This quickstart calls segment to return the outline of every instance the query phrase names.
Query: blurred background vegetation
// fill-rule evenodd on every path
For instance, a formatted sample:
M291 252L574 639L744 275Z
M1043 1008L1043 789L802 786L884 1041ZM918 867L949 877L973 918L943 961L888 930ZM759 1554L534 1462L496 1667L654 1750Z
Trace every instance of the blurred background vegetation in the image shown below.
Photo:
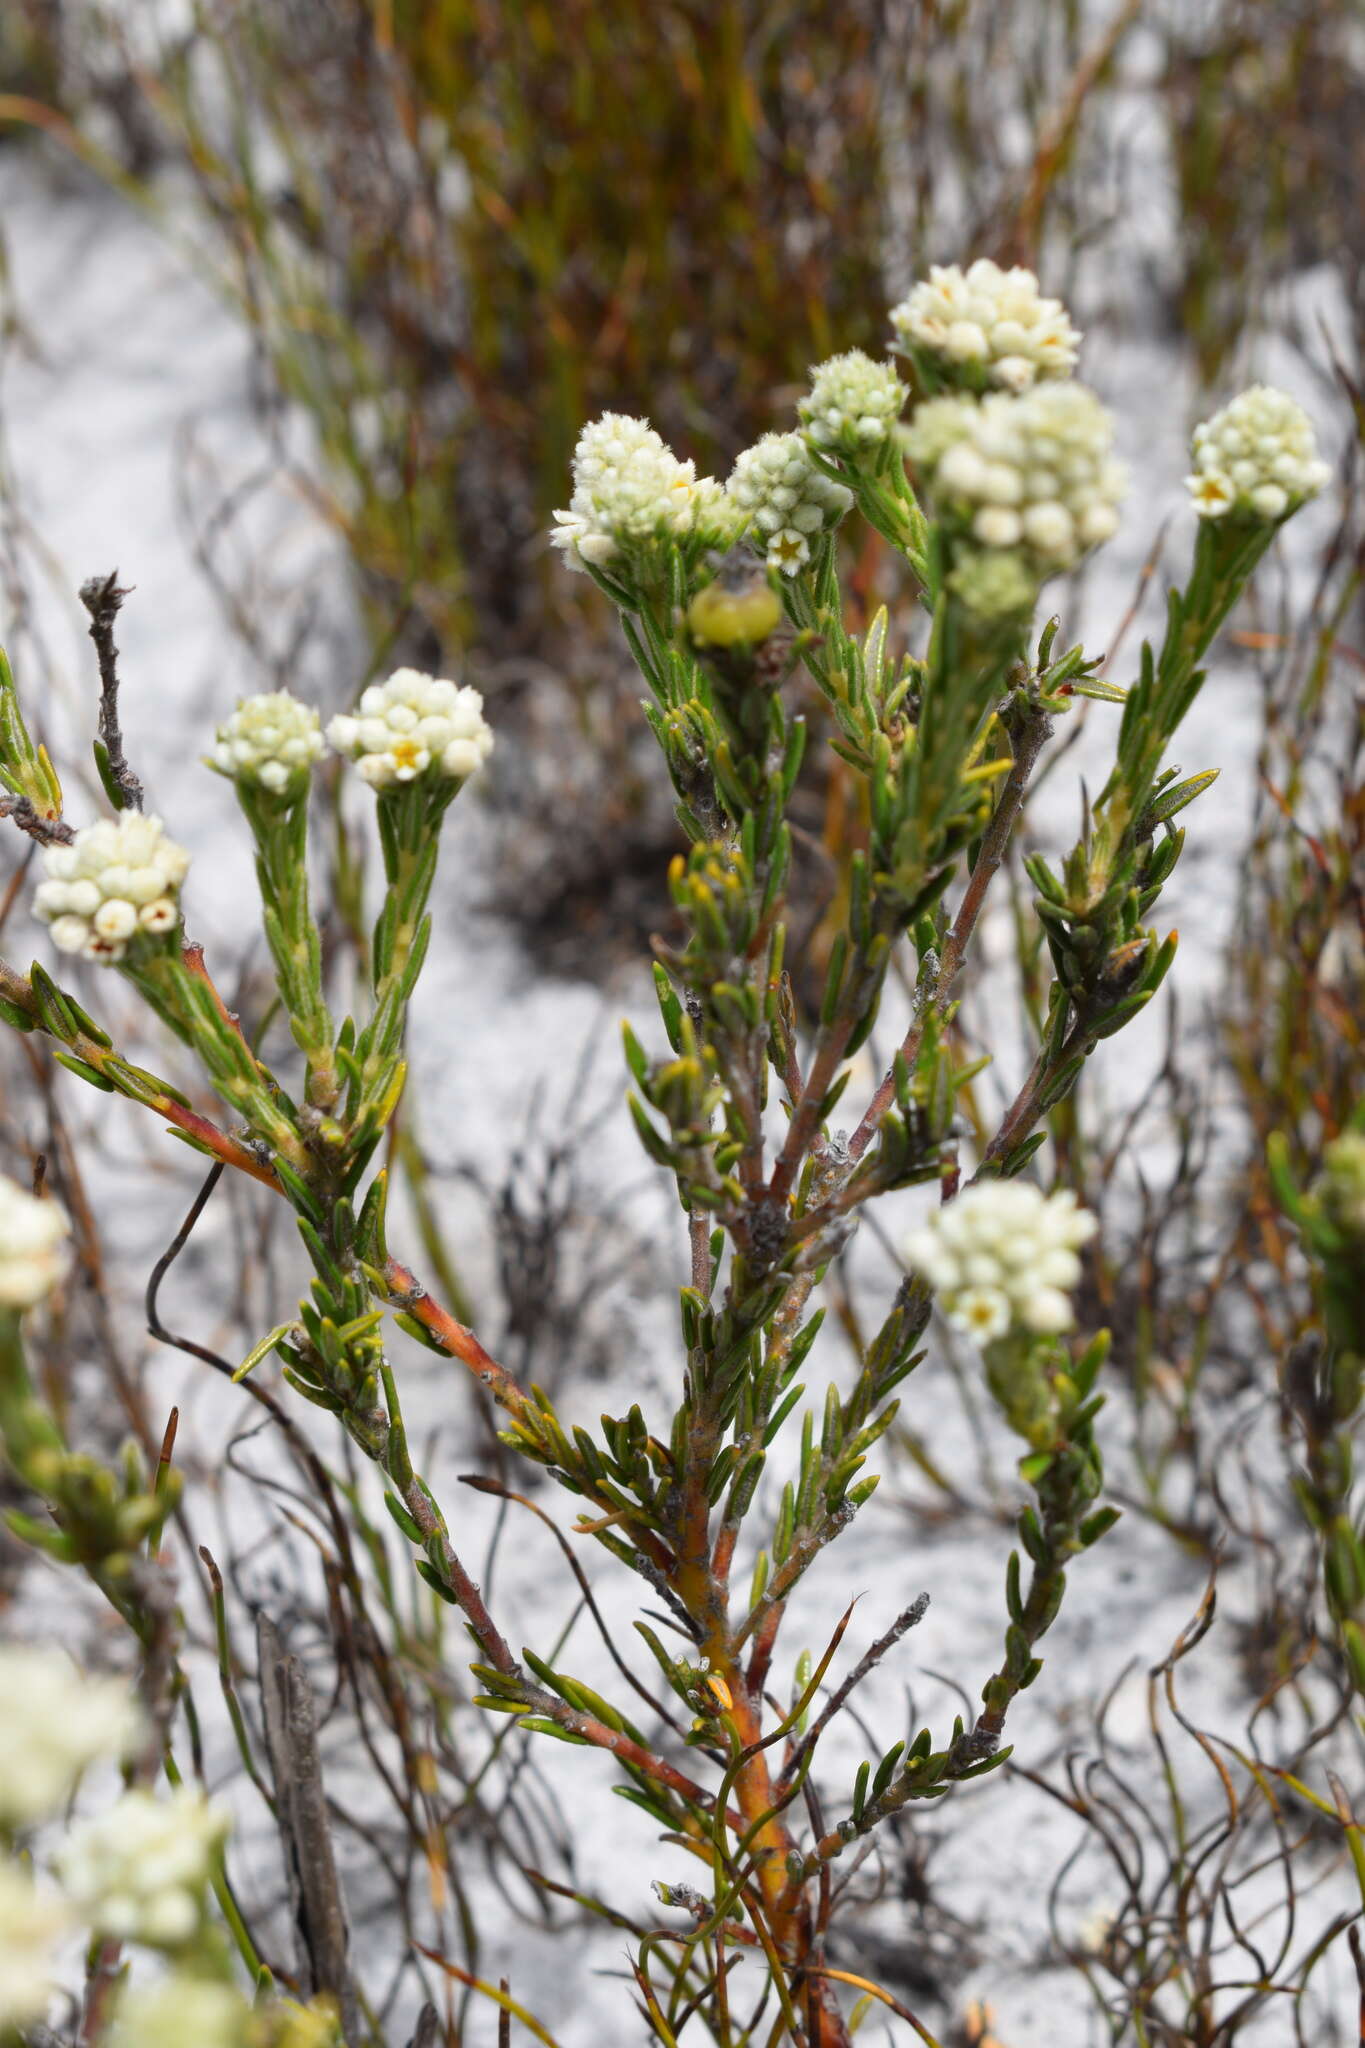
M1234 630L1233 655L1261 736L1254 809L1218 828L1243 840L1234 946L1197 1028L1176 1024L1153 1100L1175 1162L1164 1179L1119 1185L1123 1141L1080 1099L1055 1113L1053 1161L1107 1221L1089 1312L1114 1323L1137 1414L1137 1506L1191 1549L1213 1551L1226 1524L1217 1475L1226 1395L1264 1388L1314 1313L1305 1269L1263 1169L1267 1136L1283 1131L1301 1184L1360 1096L1365 1005L1365 833L1359 365L1341 360L1309 309L1330 302L1343 335L1365 318L1365 14L1356 0L652 0L124 0L8 0L0 13L0 145L74 157L186 245L255 340L263 415L299 408L313 432L306 460L281 432L278 458L344 539L364 634L351 682L400 661L476 679L519 745L502 749L493 799L505 831L498 900L542 965L604 970L638 951L659 915L674 823L633 703L638 689L587 579L565 576L543 541L581 423L606 408L642 413L708 469L784 419L812 361L837 348L882 348L885 306L930 262L977 254L1032 263L1089 328L1147 335L1207 393L1245 379L1264 346L1297 349L1345 437L1338 520L1315 561L1269 571ZM833 893L862 824L834 759L805 821L812 966L819 970L819 897ZM1247 1646L1252 1690L1298 1670L1312 1628L1291 1557L1275 1566ZM881 565L874 538L852 569L862 601L879 602ZM1234 1103L1234 1158L1209 1144L1209 1103ZM907 1432L901 1443L944 1502L955 1484ZM858 1343L858 1312L834 1275L841 1326ZM1165 383L1149 396L1153 420L1173 402ZM1024 946L1025 999L1038 971Z

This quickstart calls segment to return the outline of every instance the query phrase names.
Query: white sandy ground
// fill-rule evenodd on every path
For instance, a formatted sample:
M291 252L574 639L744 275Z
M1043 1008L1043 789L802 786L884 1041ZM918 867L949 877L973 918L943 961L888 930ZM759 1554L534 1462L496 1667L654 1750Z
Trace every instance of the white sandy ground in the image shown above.
M272 467L249 404L250 354L232 317L153 227L33 153L0 153L0 207L15 297L34 347L11 357L0 398L13 490L32 532L10 538L36 598L32 620L0 618L17 669L43 677L43 723L67 760L85 758L93 673L74 586L116 563L136 591L121 620L128 749L174 833L194 847L190 925L231 966L255 944L249 859L227 786L198 766L211 720L270 674L250 664L195 564L184 503L207 503L202 452L229 483ZM489 842L476 800L463 799L448 836L438 897L438 942L413 1017L413 1084L431 1154L476 1161L495 1176L540 1081L552 1106L565 1102L580 1049L595 1033L606 1040L590 1087L602 1099L618 1088L613 1013L624 1007L649 1040L657 1034L643 974L614 991L535 976L508 932L470 912ZM942 1737L958 1704L936 1672L975 1692L998 1655L1007 1528L965 1511L932 1529L901 1504L928 1491L907 1461L891 1459L881 1494L807 1581L773 1681L785 1688L798 1647L819 1649L850 1596L861 1597L836 1673L922 1589L931 1611L859 1700L883 1747L906 1731L906 1688ZM1048 1884L1078 1839L1072 1819L1021 1780L987 1780L916 1823L941 1841L931 1868L938 1901L978 1931L959 1995L989 1997L1007 2048L1079 2048L1107 2037L1077 1975L1038 1969ZM1203 1572L1150 1524L1131 1514L1100 1551L1079 1564L1037 1688L1017 1706L1010 1730L1022 1761L1051 1768L1065 1747L1092 1748L1091 1710L1128 1668L1108 1725L1156 1787L1151 1751L1142 1749L1146 1675L1196 1607ZM1100 335L1086 373L1117 409L1134 475L1133 516L1086 583L1083 614L1098 646L1122 611L1159 522L1176 515L1166 558L1178 568L1189 535L1180 511L1187 386L1172 350L1143 331L1139 306L1131 336ZM1178 749L1186 770L1219 764L1224 780L1188 821L1203 850L1188 858L1162 909L1191 939L1176 966L1188 1017L1217 982L1258 735L1245 675L1222 653ZM624 1110L601 1122L585 1165L588 1208L621 1183L635 1189L627 1223L645 1252L604 1319L612 1383L568 1389L568 1410L664 1401L678 1355L670 1292L682 1274L676 1208L642 1166ZM350 690L361 657L336 544L297 494L276 483L253 496L237 555L279 595L268 614L274 649L288 646L302 591L322 620L297 686L331 708ZM623 1937L597 1928L555 1940L511 1919L472 1862L470 1880L489 1942L482 1960L571 2048L642 2037L626 2006ZM67 1108L110 1133L92 1178L129 1276L129 1304L197 1186L197 1167L148 1120L88 1099L73 1080ZM575 1842L579 1882L649 1921L651 1879L692 1876L679 1852L654 1847L648 1821L608 1795L608 1762L541 1742L535 1756ZM492 1521L487 1502L454 1485L474 1438L470 1396L456 1372L403 1347L413 1437L437 1433L429 1467L465 1555L479 1565ZM568 1582L548 1536L524 1520L500 1548L495 1607L511 1640L548 1652L564 1614ZM179 1458L212 1471L243 1406L199 1366L158 1351L147 1368L153 1411L181 1404ZM226 1213L210 1221L165 1296L167 1320L208 1342L237 1343ZM907 1389L906 1415L969 1495L981 1496L976 1450L946 1363L928 1363ZM1224 1617L1186 1671L1194 1716L1240 1741L1246 1706ZM477 1295L489 1288L485 1217L458 1181L440 1187L441 1215ZM1116 1106L1132 1099L1160 1045L1158 1022L1130 1033L1092 1080ZM33 1573L7 1624L38 1636L78 1630L52 1574ZM828 1819L845 1812L862 1739L848 1721L822 1751ZM628 1644L638 1589L593 1552L584 1557L618 1640ZM1033 830L1060 851L1076 829L1074 765L1044 793ZM871 1318L895 1285L892 1262L866 1233L853 1260L857 1298ZM1118 1893L1095 1861L1079 1866L1063 1917L1078 1931ZM196 1657L196 1689L208 1721L211 1776L227 1779L232 1763L208 1661ZM590 1682L617 1691L601 1647L581 1622L560 1662ZM887 1949L912 1954L920 1937L892 1894L874 1916ZM368 1796L363 1768L333 1743L328 1782L354 1808ZM1250 1611L1251 1570L1235 1551L1222 1579L1226 1613ZM239 1550L248 1548L255 1497L230 1483L225 1507ZM356 1950L374 1986L389 1975L381 1929L359 1932ZM1350 1902L1340 1874L1305 1907L1305 1931ZM1200 1804L1216 1792L1209 1766L1187 1741L1178 1751ZM267 1839L259 1810L237 1787L244 1858ZM1109 712L1094 706L1083 752L1093 790ZM1293 531L1297 574L1306 576L1320 522L1312 513ZM1116 1399L1105 1436L1122 1479L1129 1419ZM833 1340L811 1361L813 1390L846 1364ZM1346 2039L1345 1978L1322 1973L1338 2034ZM260 1329L290 1312L287 1277L258 1308ZM1245 2039L1270 2045L1290 2039L1288 2017L1276 2013ZM21 917L5 936L9 951L44 945ZM993 1431L994 1466L1007 1493L1012 1451ZM353 1899L365 1896L364 1857L346 1852ZM277 1560L265 1547L251 1582L267 1594ZM123 994L96 977L93 997L110 1014ZM917 1203L910 1197L884 1216L894 1236ZM1289 359L1263 365L1287 382L1303 374ZM1243 1900L1278 1898L1273 1874ZM471 2026L471 2041L493 2039L492 2015ZM567 1525L573 1503L542 1490ZM72 779L73 814L94 802Z

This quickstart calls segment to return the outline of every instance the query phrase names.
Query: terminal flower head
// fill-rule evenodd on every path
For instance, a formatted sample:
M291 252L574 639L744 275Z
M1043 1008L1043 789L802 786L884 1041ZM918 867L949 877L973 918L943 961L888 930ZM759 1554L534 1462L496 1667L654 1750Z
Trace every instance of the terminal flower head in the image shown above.
M192 2048L248 2048L252 2035L252 2006L240 1991L231 1986L178 1971L158 1983L124 1991L119 2000L109 2039L112 2048Z
M1327 1145L1323 1153L1323 1169L1314 1189L1329 1219L1343 1235L1365 1247L1365 1130L1347 1130Z
M830 358L812 371L812 388L797 408L810 441L823 449L838 450L851 454L885 443L906 400L907 390L890 363L878 363L863 352L855 350Z
M958 584L966 599L968 575L984 587L987 576L975 558L1008 552L1014 559L1017 572L1003 579L998 564L989 573L1003 593L1027 598L1047 576L1070 569L1116 531L1126 475L1113 453L1113 422L1095 395L1078 384L1042 385L1018 397L996 392L979 401L952 395L929 400L918 409L903 436L905 448L939 515L956 524ZM1001 609L980 602L977 609Z
M1067 1189L1047 1196L1030 1183L1010 1180L981 1182L966 1189L954 1202L938 1210L907 1240L907 1260L934 1288L950 1324L985 1344L1017 1328L1040 1334L1070 1328L1074 1316L1068 1293L1081 1277L1077 1249L1093 1235L1098 1224Z
M964 270L956 265L931 267L929 278L916 284L907 297L892 309L890 317L902 348L928 376L932 388L951 383L978 390L993 386L1018 394L1042 380L1068 377L1075 365L1080 339L1061 301L1041 296L1036 276L1022 266L1004 270L988 259L979 259Z
M302 787L310 766L322 754L323 742L318 712L286 691L257 694L240 701L235 712L217 729L214 765L222 773L277 795Z
M750 547L765 557L768 566L793 577L810 558L812 542L837 524L853 503L852 493L818 469L801 433L769 434L739 455L725 490Z
M121 1759L135 1740L141 1723L132 1696L124 1682L81 1672L67 1655L54 1648L13 1644L0 1648L0 1826L14 1831L53 1815L71 1794L84 1770L95 1761Z
M720 485L713 478L697 478L694 462L678 459L646 420L608 412L581 430L573 464L574 489L568 508L557 512L550 538L571 568L604 567L619 557L670 542L696 541L704 546L729 546L735 523Z
M166 837L161 819L125 810L114 820L103 820L78 832L72 845L51 845L42 856L46 875L35 893L34 912L48 926L57 949L105 964L117 964L138 937L173 933L179 925L178 892L190 865L189 853Z
M343 2048L334 2000L324 1996L304 2004L278 1997L253 2001L231 1986L181 1967L157 1983L125 1990L120 1998L109 2037L110 2048Z
M43 2019L56 1988L56 1946L68 1928L69 1915L58 1898L40 1893L22 1865L6 1857L0 1857L0 2034Z
M228 1815L194 1787L180 1787L163 1799L140 1787L125 1792L111 1809L73 1829L58 1856L58 1873L69 1901L96 1933L174 1950L190 1939L199 1926L214 1857L228 1830Z
M9 1178L0 1175L0 1308L27 1309L45 1297L61 1277L68 1263L69 1220L59 1202L37 1198ZM4 1701L0 1698L0 1729L4 1721ZM5 1758L0 1754L0 1774L5 1768ZM0 1651L0 1670L6 1653Z
M494 736L483 715L483 698L476 689L405 668L362 692L355 714L332 718L326 736L333 749L353 760L361 777L379 790L400 786L423 777L462 781L482 766L492 751Z
M1312 421L1294 399L1271 386L1253 385L1193 431L1191 473L1185 480L1197 515L1212 521L1232 514L1247 520L1275 523L1325 487L1332 472L1319 456Z

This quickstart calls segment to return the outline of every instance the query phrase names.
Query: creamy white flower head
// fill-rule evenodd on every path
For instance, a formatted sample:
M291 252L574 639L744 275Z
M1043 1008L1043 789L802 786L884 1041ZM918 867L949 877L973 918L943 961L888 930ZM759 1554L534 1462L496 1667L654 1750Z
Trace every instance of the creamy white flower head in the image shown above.
M898 429L898 439L905 453L926 476L931 476L944 455L957 444L971 438L979 403L968 396L942 395L924 401L915 411L910 421Z
M182 1786L163 1799L140 1787L125 1792L110 1810L73 1828L56 1858L58 1874L70 1903L93 1930L111 1938L140 1941L150 1946L176 1948L188 1940L199 1926L213 1859L229 1828L229 1815L195 1788Z
M817 469L801 433L767 434L738 457L725 490L751 548L765 556L768 566L794 576L810 557L812 540L833 528L853 504L852 492Z
M214 764L224 773L279 795L291 787L301 788L306 772L322 753L323 745L319 714L286 691L257 694L240 701L233 715L217 728Z
M1195 428L1192 440L1192 472L1185 480L1198 516L1215 520L1232 513L1255 521L1276 522L1320 491L1330 479L1330 468L1319 456L1312 422L1295 400L1273 387L1259 385L1248 388L1212 417Z
M251 2037L252 2006L242 1993L228 1985L177 1972L157 1984L122 1993L109 2037L110 2048L245 2048Z
M56 1946L68 1929L69 1915L60 1899L39 1892L23 1867L8 1858L0 1858L0 2032L43 2019L55 1990Z
M12 1180L0 1175L0 1308L27 1309L45 1297L61 1277L68 1263L69 1220L59 1202L36 1198ZM4 1702L0 1699L0 1727L4 1727ZM4 1770L4 1759L0 1756L0 1776Z
M1021 550L1002 547L960 547L947 582L966 609L989 621L1013 621L1030 612L1038 599L1038 577Z
M1041 380L1068 377L1076 361L1080 339L1061 301L1041 296L1036 275L1021 266L1004 270L988 259L978 259L964 271L960 266L932 266L928 280L919 282L889 314L903 348L932 359L940 374L950 381L960 377L978 389L984 382L1018 394Z
M958 587L977 610L1005 609L1006 586L1021 596L1048 576L1074 567L1084 554L1113 535L1126 482L1124 469L1113 455L1113 420L1092 392L1077 384L1042 385L1017 397L995 392L978 402L956 396L930 400L920 407L903 435L903 445L937 508L959 522ZM1007 551L1014 562L1009 573L972 566L978 550L985 555ZM987 598L996 585L998 601L993 606Z
M50 1648L10 1644L0 1649L0 1826L19 1829L54 1814L69 1796L84 1770L95 1761L122 1759L136 1740L141 1722L132 1696L124 1682L81 1672L63 1652Z
M1346 1130L1324 1148L1322 1172L1314 1184L1314 1191L1329 1219L1342 1233L1365 1244L1365 1130Z
M434 779L463 780L482 766L492 751L494 736L483 716L483 698L475 688L402 668L381 685L372 685L363 692L355 714L332 718L326 734L332 748L353 760L361 777L378 790L400 786L428 774Z
M161 819L125 810L115 821L103 820L79 832L71 845L49 847L42 858L47 877L34 894L35 915L49 925L56 948L105 964L115 964L125 956L130 941L141 933L166 934L180 922L176 896L190 865L190 854L166 837Z
M574 488L569 507L556 513L551 539L571 568L602 567L619 555L667 541L700 540L704 546L728 546L735 526L721 486L713 478L697 478L694 463L677 459L646 420L609 412L582 429L573 461Z
M1073 1319L1069 1293L1081 1276L1077 1249L1095 1233L1096 1218L1079 1207L1069 1189L1047 1196L1031 1184L1014 1180L981 1182L966 1189L952 1204L938 1210L906 1242L907 1259L931 1284L950 1323L984 1344L1016 1327L1038 1333L1069 1329Z
M829 359L812 370L812 388L797 408L810 440L823 448L842 449L850 453L877 446L887 439L907 397L907 390L890 363L878 363L861 351L853 350Z

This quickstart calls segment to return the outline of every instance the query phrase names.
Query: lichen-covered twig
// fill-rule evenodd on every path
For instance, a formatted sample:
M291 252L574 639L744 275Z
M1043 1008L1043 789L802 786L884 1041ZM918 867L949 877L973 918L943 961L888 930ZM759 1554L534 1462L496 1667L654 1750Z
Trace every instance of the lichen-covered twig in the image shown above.
M118 652L114 637L115 621L129 590L119 586L117 569L106 576L89 578L80 588L79 596L90 617L89 634L96 648L101 686L98 726L102 755L97 749L97 761L107 789L117 808L142 811L144 803L144 788L127 761L122 736L119 702Z
M0 794L0 819L8 818L40 846L70 845L75 837L74 829L62 819L50 819L42 815L27 795Z

